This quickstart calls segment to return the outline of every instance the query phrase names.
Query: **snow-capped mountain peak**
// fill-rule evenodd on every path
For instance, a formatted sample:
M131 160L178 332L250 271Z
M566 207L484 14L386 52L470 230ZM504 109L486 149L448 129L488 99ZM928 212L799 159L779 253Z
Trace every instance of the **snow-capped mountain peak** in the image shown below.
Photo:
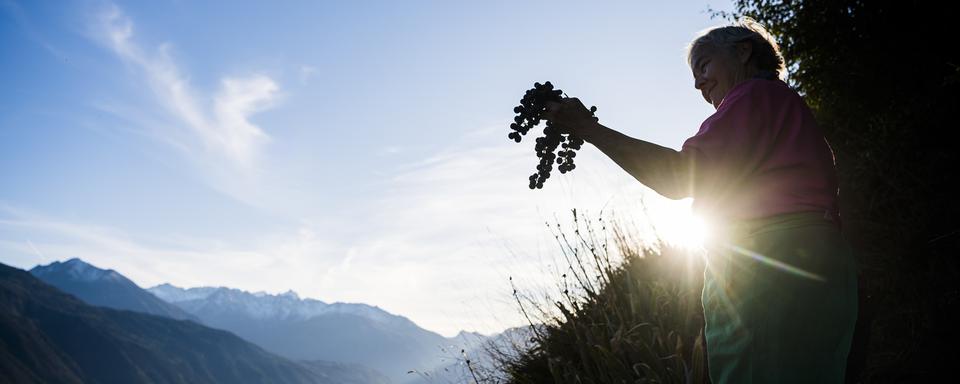
M262 291L250 292L232 288L220 287L207 287L181 288L167 283L146 289L166 302L175 304L191 313L197 314L201 313L240 314L256 319L291 320L304 320L322 315L335 314L345 314L359 316L381 323L392 323L415 327L415 324L405 317L391 314L376 306L353 303L328 303L310 298L302 298L292 290L277 294L270 294Z
M280 294L277 296L290 298L299 302L300 298L293 290L287 290L289 291Z
M119 273L111 269L101 269L82 260L74 258L63 262L54 262L47 265L39 265L31 269L30 273L42 281L93 305L153 314L178 319L196 319L176 306L166 302L147 292Z
M128 280L118 273L111 269L106 270L98 268L78 258L72 258L64 262L56 261L47 265L35 267L29 271L36 276L48 276L54 274L65 276L74 281L87 282L91 282L104 280L111 281L124 281Z
M210 296L219 288L207 287L202 287L185 289L166 283L154 287L148 288L147 291L153 294L162 300L167 302L177 304L175 303L193 300L204 299Z
M237 289L222 287L209 287L183 288L177 287L170 284L163 284L148 289L148 291L165 301L176 304L192 312L208 311L241 313L253 318L286 320L291 319L306 319L329 312L330 305L319 300L311 299L301 299L298 294L291 290L278 294L271 294L261 291L251 293Z

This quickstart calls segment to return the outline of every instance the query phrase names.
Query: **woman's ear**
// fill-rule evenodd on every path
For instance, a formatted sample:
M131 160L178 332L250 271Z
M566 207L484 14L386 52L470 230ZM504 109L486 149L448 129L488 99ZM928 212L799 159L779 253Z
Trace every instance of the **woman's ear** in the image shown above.
M752 52L752 45L750 41L742 41L737 43L736 44L736 53L738 61L742 64L746 64L749 60L751 56Z

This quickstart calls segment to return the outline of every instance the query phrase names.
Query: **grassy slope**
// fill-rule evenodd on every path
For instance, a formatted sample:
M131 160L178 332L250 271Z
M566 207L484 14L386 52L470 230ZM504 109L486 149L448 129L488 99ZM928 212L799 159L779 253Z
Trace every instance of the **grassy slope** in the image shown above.
M579 223L574 236L558 235L568 269L558 280L557 293L547 301L537 301L521 293L516 294L518 303L533 323L545 323L533 337L534 348L500 361L507 378L487 376L480 382L540 383L591 383L634 382L699 383L708 382L702 333L703 319L700 295L702 285L703 261L698 252L656 245L650 248L628 238L623 228L613 228L614 249L607 253L607 239L597 237L592 227L582 236ZM601 219L598 225L606 236L607 229Z

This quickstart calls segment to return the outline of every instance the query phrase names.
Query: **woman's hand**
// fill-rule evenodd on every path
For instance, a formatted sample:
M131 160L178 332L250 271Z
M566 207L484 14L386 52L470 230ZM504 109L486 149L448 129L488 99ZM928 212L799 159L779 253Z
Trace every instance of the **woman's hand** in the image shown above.
M564 98L559 102L550 101L546 102L546 110L542 113L541 118L550 121L552 126L557 127L562 134L570 134L585 140L589 135L598 121L579 99L575 98Z

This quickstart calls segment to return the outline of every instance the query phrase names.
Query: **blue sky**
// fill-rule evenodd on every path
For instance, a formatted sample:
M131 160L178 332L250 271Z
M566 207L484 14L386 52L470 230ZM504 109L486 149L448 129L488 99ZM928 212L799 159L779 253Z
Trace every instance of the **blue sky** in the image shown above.
M321 300L369 303L408 317L424 327L450 336L462 328L488 333L524 323L510 300L507 276L515 276L524 288L541 289L559 251L544 221L568 222L571 207L592 214L607 206L634 220L641 198L668 219L683 213L689 202L671 202L654 195L587 143L572 174L554 173L542 190L528 190L527 179L537 165L531 135L518 145L507 138L513 108L534 82L548 80L597 109L601 123L627 134L676 149L714 109L697 92L685 60L685 46L699 31L724 21L709 18L708 7L729 11L729 4L704 2L426 1L371 1L255 2L251 1L49 2L0 0L0 231L0 262L24 268L74 256L122 272L144 287L166 282L181 286L220 285L278 293L290 289Z

